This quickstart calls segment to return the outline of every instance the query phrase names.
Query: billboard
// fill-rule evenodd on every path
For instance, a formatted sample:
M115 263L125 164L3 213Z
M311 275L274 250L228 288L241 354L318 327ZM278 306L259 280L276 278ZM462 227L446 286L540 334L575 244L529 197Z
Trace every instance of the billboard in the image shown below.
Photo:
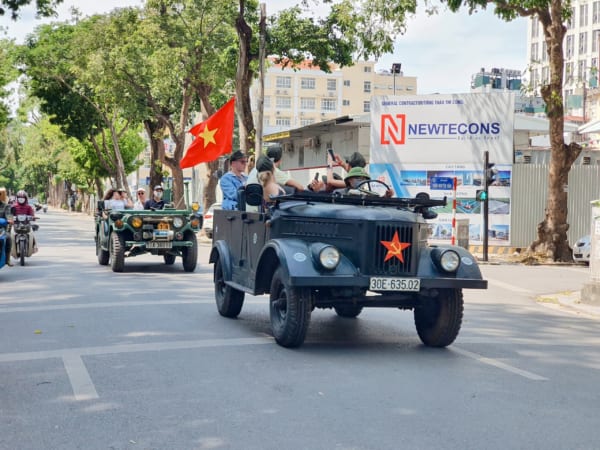
M393 188L398 197L412 197L420 192L427 192L432 198L449 197L448 207L437 209L438 218L430 222L432 238L438 240L450 240L452 217L452 189L440 190L439 179L457 178L457 198L456 219L469 219L469 242L478 243L482 241L482 203L475 200L475 192L483 187L483 156L485 151L489 152L489 161L495 163L498 170L497 181L489 189L489 213L488 236L490 244L510 244L510 209L513 148L514 113L514 94L502 93L498 94L464 94L397 97L384 96L372 98L371 121L371 157L369 169L371 177L385 182Z

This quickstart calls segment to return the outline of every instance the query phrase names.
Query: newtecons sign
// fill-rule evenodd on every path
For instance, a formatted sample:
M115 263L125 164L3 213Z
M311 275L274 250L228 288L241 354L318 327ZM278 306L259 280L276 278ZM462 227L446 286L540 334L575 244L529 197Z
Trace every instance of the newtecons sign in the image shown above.
M481 242L481 204L475 200L475 193L482 185L484 151L488 150L490 162L495 163L499 171L497 184L490 188L490 242L509 244L510 228L510 193L511 167L513 159L514 95L509 93L495 94L470 94L411 96L384 96L371 98L370 172L372 177L380 179L393 187L398 196L413 196L419 192L427 192L433 197L452 196L452 191L431 190L430 181L431 177L456 177L458 182L457 197L457 218L468 218L470 225L470 241ZM451 239L451 201L450 206L438 211L439 217L432 225L433 237L437 239Z

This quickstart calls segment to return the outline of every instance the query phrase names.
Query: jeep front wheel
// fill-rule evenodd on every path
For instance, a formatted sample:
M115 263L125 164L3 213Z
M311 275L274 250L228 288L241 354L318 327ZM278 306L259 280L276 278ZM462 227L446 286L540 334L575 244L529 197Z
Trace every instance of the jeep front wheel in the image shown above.
M198 254L198 247L197 238L195 233L191 231L187 231L184 236L184 240L192 242L192 246L182 248L182 257L183 267L185 272L192 272L196 269Z
M112 232L110 238L110 253L111 267L113 272L122 272L124 269L124 261L125 243L123 237L119 234L115 232Z
M214 268L214 276L215 298L217 307L219 314L225 317L232 318L237 317L240 313L243 305L245 293L227 285L224 279L224 274L221 259L219 258L216 262Z
M451 344L456 338L461 327L463 312L463 297L461 289L440 289L437 297L424 299L422 304L415 307L414 312L414 319L417 331L421 340L425 345L433 347L445 347Z
M109 259L110 256L109 251L102 249L101 241L101 237L99 233L96 236L96 252L99 264L102 265L108 265Z
M364 307L357 305L341 305L333 307L338 316L346 318L356 318L362 311Z
M270 290L270 318L272 330L275 339L278 344L284 347L295 347L299 346L304 342L309 324L312 308L310 289L304 288L297 288L290 286L288 281L281 267L274 272Z

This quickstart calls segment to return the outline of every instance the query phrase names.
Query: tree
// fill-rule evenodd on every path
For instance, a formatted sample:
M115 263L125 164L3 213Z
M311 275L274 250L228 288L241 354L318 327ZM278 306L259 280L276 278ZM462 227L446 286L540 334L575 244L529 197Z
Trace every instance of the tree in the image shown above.
M500 0L489 2L485 0L446 0L450 9L455 12L462 6L466 6L471 10L491 4L495 5L495 14L507 21L520 17L537 17L543 28L549 61L550 75L548 83L541 87L541 94L546 104L551 145L551 158L548 179L548 188L545 218L537 227L538 238L528 247L530 252L541 254L554 261L572 261L572 253L567 241L567 231L569 227L567 220L567 192L564 187L568 185L568 175L573 163L581 153L581 146L575 143L566 145L564 139L563 73L564 63L563 41L567 30L564 22L571 16L571 2L567 0Z
M0 0L0 16L2 16L9 12L13 20L17 20L19 11L23 7L30 4L33 0ZM55 7L64 0L36 0L37 12L37 16L48 17L55 14Z

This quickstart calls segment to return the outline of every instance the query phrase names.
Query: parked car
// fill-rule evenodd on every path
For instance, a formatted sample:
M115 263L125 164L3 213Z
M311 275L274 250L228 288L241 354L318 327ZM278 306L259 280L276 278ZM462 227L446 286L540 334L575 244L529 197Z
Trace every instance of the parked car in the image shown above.
M591 247L590 235L586 235L578 239L575 244L573 248L573 258L575 262L583 262L589 264L590 259Z
M209 208L203 217L204 231L207 238L212 239L213 233L213 225L214 211L217 209L221 209L221 203L213 203Z

